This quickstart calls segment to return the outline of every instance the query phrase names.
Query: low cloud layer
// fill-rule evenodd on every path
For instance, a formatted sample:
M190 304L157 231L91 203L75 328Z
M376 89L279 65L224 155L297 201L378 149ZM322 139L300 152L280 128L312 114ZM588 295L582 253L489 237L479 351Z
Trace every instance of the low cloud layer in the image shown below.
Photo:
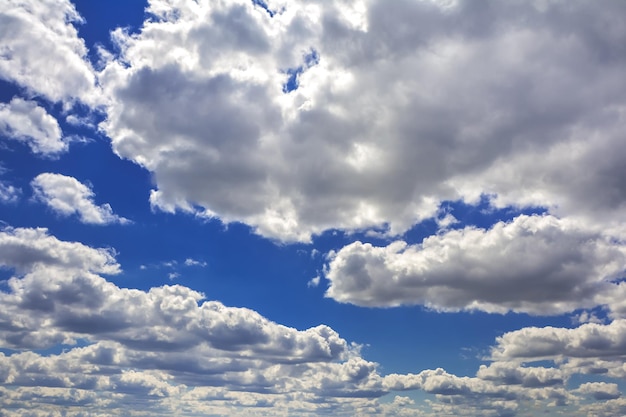
M202 294L180 285L156 287L147 291L121 288L98 274L117 274L121 271L110 249L94 249L76 242L60 241L42 229L6 229L0 232L0 265L17 271L0 294L0 344L12 352L0 354L0 396L5 416L84 415L140 413L137 404L150 409L150 415L196 415L216 414L269 416L284 412L300 415L381 415L385 416L454 414L459 415L515 416L527 409L562 407L567 411L588 397L596 402L580 409L606 416L623 405L618 385L610 382L584 383L570 390L566 385L573 374L599 374L576 360L584 359L603 364L624 359L625 352L621 343L626 331L621 320L608 325L587 324L571 330L530 328L504 334L496 340L489 365L480 366L475 376L457 376L442 369L424 370L417 374L381 374L378 365L361 357L359 346L348 342L326 325L299 330L272 322L251 309L228 307L216 301L205 300ZM378 401L387 394L417 391L434 396L429 407L419 406L406 397L396 396L393 402ZM556 366L526 366L522 361L551 360ZM60 352L37 353L31 349L51 349L61 344L64 348ZM561 332L559 337L544 337L546 331Z

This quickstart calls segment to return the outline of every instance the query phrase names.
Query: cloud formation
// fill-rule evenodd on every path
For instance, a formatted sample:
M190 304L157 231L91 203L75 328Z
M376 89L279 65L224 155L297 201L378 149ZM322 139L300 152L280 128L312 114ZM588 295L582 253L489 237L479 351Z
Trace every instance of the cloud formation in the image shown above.
M180 285L155 287L145 291L119 287L98 274L119 274L120 268L111 249L94 249L77 242L64 242L48 234L45 229L6 229L0 232L0 265L15 271L0 293L0 344L11 353L0 353L0 396L6 416L42 416L61 412L67 415L142 413L137 404L152 415L165 416L174 413L185 416L214 414L270 416L287 411L291 415L379 415L386 416L454 414L458 415L515 416L520 410L561 406L577 415L572 406L586 397L605 403L590 405L600 416L620 407L621 393L615 383L583 383L576 389L565 388L570 375L594 373L574 359L590 359L607 366L613 360L615 372L624 353L619 348L623 326L619 320L608 326L587 324L571 330L559 329L563 336L546 338L560 342L568 338L579 348L546 350L546 339L540 333L547 330L529 328L503 335L496 340L490 364L480 367L475 376L457 376L442 369L424 370L417 374L380 374L378 365L361 357L359 346L348 342L325 324L300 331L274 322L247 308L226 307L221 302L206 300L202 294ZM418 390L435 397L428 407L419 406L403 396L391 403L378 402L385 394ZM520 360L555 360L556 367L526 366ZM570 355L565 362L558 352ZM60 345L61 351L45 351ZM526 354L514 353L525 348Z
M69 103L77 99L91 105L97 104L98 93L93 68L86 58L87 49L73 24L83 22L72 3L68 1L41 0L7 0L0 3L0 78L16 83L24 88L32 95L39 96L51 101Z
M63 140L61 130L56 119L52 116L48 114L44 108L39 106L36 102L15 97L8 104L0 103L0 134L5 137L24 142L26 142L34 153L44 155L54 155L68 150L68 146L67 142Z
M541 206L560 216L574 216L616 228L624 220L625 188L620 169L626 153L622 133L624 28L617 17L625 12L623 3L607 1L600 7L583 2L487 2L473 3L361 1L351 6L341 1L268 1L269 13L254 2L175 2L152 0L147 10L154 15L137 34L114 33L122 55L109 61L99 78L108 100L106 121L101 125L119 155L143 166L155 174L156 187L151 198L152 205L165 211L186 210L252 225L259 234L285 241L306 241L314 234L333 228L348 230L388 226L390 234L402 233L420 220L433 217L442 201L459 199L473 204L483 195L491 195L496 206ZM297 88L290 92L283 87L295 73Z
M403 241L397 241L385 247L376 247L368 243L355 242L330 255L325 277L331 282L326 295L338 301L365 306L385 307L403 305L422 305L432 309L443 311L478 310L503 313L511 311L545 315L569 312L581 308L591 308L601 303L601 297L615 293L619 286L610 282L620 277L626 267L626 247L596 232L588 230L580 224L547 215L520 215L508 223L500 222L485 230L469 226L462 229L445 231L427 238L419 245L409 245Z
M101 225L113 223L119 223L123 224L128 222L128 220L113 213L111 206L107 203L98 206L94 202L95 195L91 188L72 177L59 174L49 173L41 173L31 183L34 193L35 198L45 204L56 213L63 216L69 216L76 214L81 222L89 224L97 224Z

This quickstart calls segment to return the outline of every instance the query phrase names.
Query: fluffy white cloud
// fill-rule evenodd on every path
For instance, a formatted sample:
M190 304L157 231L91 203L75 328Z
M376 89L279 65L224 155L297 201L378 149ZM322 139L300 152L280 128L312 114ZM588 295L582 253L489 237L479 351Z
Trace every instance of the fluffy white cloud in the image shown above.
M514 311L535 314L554 314L597 305L601 297L613 292L618 286L609 282L620 276L626 264L626 248L594 231L586 230L577 223L548 216L528 216L522 215L507 223L501 221L488 230L471 227L448 231L428 237L420 245L409 245L400 240L385 247L376 247L367 243L355 242L330 255L326 276L331 282L326 295L338 301L367 306L395 306L405 304L417 304L444 311L477 310L500 312Z
M494 359L505 359L532 360L569 358L595 358L606 359L626 357L626 320L620 319L605 325L593 323L588 323L572 329L549 327L540 328L530 327L506 333L497 338L497 343L491 354Z
M115 261L113 249L95 249L76 242L66 242L49 235L46 229L42 228L33 229L29 228L5 228L0 233L0 266L14 268L18 273L22 274L49 267L58 267L66 270L83 271L107 274L116 274L120 272L120 265Z
M35 95L40 95L51 101L71 101L77 98L91 105L97 104L97 91L95 87L95 76L91 66L86 58L87 50L73 23L82 21L70 0L7 0L0 2L0 78L17 83Z
M151 415L171 415L172 410L188 410L180 414L189 416L226 413L239 416L264 415L289 411L290 415L373 415L396 416L420 412L417 405L400 399L403 405L378 403L377 399L392 391L420 390L435 396L431 411L436 414L441 407L452 407L489 415L513 414L517 403L544 407L552 401L569 402L577 396L564 390L562 375L556 369L526 368L497 362L480 369L476 377L460 377L439 369L413 374L379 375L377 364L361 358L358 346L351 346L332 329L323 325L304 330L298 330L277 324L246 308L227 307L216 301L206 301L202 294L180 285L158 287L146 291L122 288L96 274L116 274L120 271L111 250L90 248L79 243L60 241L42 229L6 229L0 233L0 265L15 269L18 274L8 280L0 296L0 345L17 351L11 354L0 354L0 390L4 404L11 404L9 416L62 413L70 415L81 407L111 415L137 411L136 404L150 404ZM582 395L600 395L612 392L610 386L590 386L575 391ZM65 349L59 353L40 354L29 350L50 348L64 343Z
M29 145L32 151L37 154L48 155L53 155L67 150L68 146L67 142L62 139L62 133L57 121L54 117L48 114L44 108L39 106L36 102L15 97L8 104L0 103L0 134L8 138L25 142Z
M596 209L602 210L601 223L619 225L623 218L626 189L620 173L626 150L623 141L623 41L626 32L618 17L625 12L623 3L607 1L600 6L583 2L484 2L480 3L419 1L390 2L370 0L347 5L342 1L267 1L273 16L251 1L201 2L150 0L149 11L158 17L146 22L139 34L115 33L122 55L109 61L99 78L108 98L107 119L102 125L118 155L133 160L155 173L156 187L150 202L165 211L203 209L205 214L252 225L262 235L284 240L308 240L311 234L332 228L355 229L388 225L392 234L402 232L421 219L434 216L442 200L461 199L474 203L482 194L493 194L496 205L541 205L563 216L576 215L591 221ZM283 85L297 67L296 90L284 92Z
M127 223L128 220L113 213L109 204L103 204L99 206L94 203L95 194L90 188L72 177L59 174L49 173L42 173L35 178L31 183L36 198L47 205L58 214L65 216L69 216L74 214L78 215L81 222L91 224Z
M9 279L0 295L0 346L20 350L68 345L62 353L42 355L29 351L0 356L0 376L3 404L13 403L12 409L68 410L82 406L113 413L128 407L135 409L134 400L154 402L158 415L166 413L171 402L179 407L197 403L210 414L232 407L248 410L272 405L274 410L304 408L311 412L328 407L348 413L385 394L376 364L365 360L332 329L323 325L304 330L298 330L277 324L246 308L227 307L216 301L205 301L202 294L181 286L166 286L143 291L118 287L96 274L120 272L110 250L90 248L75 242L63 242L49 235L42 229L6 229L0 233L0 265L15 269L19 274ZM220 399L207 405L199 397L202 391L205 400L212 395Z

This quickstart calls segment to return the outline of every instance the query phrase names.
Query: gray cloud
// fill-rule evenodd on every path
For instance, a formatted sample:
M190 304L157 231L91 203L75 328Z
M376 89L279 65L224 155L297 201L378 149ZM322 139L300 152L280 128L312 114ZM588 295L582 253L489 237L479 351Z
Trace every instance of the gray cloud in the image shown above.
M587 230L579 224L549 216L528 216L522 215L507 223L501 222L486 230L470 227L448 231L426 238L420 245L409 245L401 240L383 247L355 242L330 255L326 276L331 282L326 295L338 301L367 306L423 305L433 309L446 311L477 310L502 313L512 311L536 314L555 314L598 305L601 297L616 290L618 286L609 282L622 274L626 260L624 248L595 231Z
M576 358L597 358L601 359L622 358L626 356L626 320L620 319L605 325L593 323L588 323L572 329L549 327L540 328L530 327L506 333L497 338L497 342L492 351L492 358L497 359L509 359L530 360L555 359L567 357Z

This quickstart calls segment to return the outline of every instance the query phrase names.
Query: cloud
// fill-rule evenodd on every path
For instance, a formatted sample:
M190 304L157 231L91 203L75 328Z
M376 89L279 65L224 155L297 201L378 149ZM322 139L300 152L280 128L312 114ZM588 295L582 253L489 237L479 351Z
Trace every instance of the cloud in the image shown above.
M506 333L498 338L491 354L492 358L500 360L514 359L523 360L534 360L568 358L591 358L606 359L626 357L626 320L619 319L605 325L593 323L584 324L574 329L547 327L540 328L530 327Z
M49 173L42 173L35 178L31 183L34 192L35 198L44 203L54 211L63 216L77 215L82 223L93 224L127 223L128 220L113 213L109 204L103 204L98 206L93 202L95 195L90 188L72 177L59 174Z
M566 375L561 370L556 368L536 367L522 367L519 363L503 362L495 362L487 366L481 365L477 373L477 377L483 380L492 381L497 384L514 385L519 385L532 388L553 386L558 385L563 385L566 379Z
M67 151L68 146L67 142L63 140L61 130L56 119L52 116L48 114L44 108L39 106L36 102L15 97L8 104L0 103L0 134L8 138L21 141L26 142L34 153L44 155L53 155Z
M6 229L0 232L0 264L16 270L0 294L0 343L11 353L0 353L0 391L3 399L14 405L11 410L27 410L35 415L65 411L69 415L78 407L86 407L95 412L122 413L150 403L150 415L171 415L171 409L191 410L183 415L224 414L246 416L265 409L275 413L289 410L290 415L373 415L394 416L421 413L426 416L445 414L463 415L512 416L522 409L546 409L555 404L570 408L586 396L605 400L607 409L619 407L620 394L614 383L583 383L578 389L566 390L566 383L571 374L591 372L587 364L573 361L590 359L599 366L613 369L603 374L617 378L623 365L622 321L615 321L609 325L586 324L576 329L527 328L505 334L496 340L490 364L480 367L475 377L454 375L442 369L424 370L416 374L380 375L378 365L361 357L359 345L350 344L325 324L300 331L274 322L249 309L224 306L221 302L206 300L202 294L177 284L143 290L120 288L97 274L120 272L111 250L91 248L76 242L62 242L41 229ZM419 390L434 397L427 408L401 398L389 405L377 401L387 393ZM557 367L524 366L521 362L548 358L557 362ZM33 352L62 345L63 349ZM546 345L559 342L552 350ZM544 335L543 331L559 333Z
M319 285L320 281L320 276L315 276L307 282L307 287L312 288L316 287Z
M338 301L367 306L423 305L431 309L447 311L474 310L503 313L510 311L544 315L561 313L598 305L601 296L614 292L618 286L609 282L621 276L626 262L626 252L624 247L594 231L587 230L580 224L550 216L531 216L521 215L509 222L499 222L487 230L469 226L428 237L419 245L409 245L403 241L397 241L385 247L376 247L368 243L355 242L330 255L325 277L331 282L326 295Z
M596 400L609 400L619 398L621 394L618 388L618 385L614 383L596 382L587 383L581 384L577 391L592 396Z
M14 268L20 273L28 273L48 267L57 267L66 270L79 270L93 273L116 274L120 272L120 267L114 258L115 252L111 249L95 249L84 245L78 242L70 242L60 241L56 237L49 235L46 228L4 228L0 233L0 266Z
M184 265L187 266L191 266L206 267L207 265L207 263L203 261L199 261L192 258L187 258L186 260L185 258Z
M152 288L148 291L120 288L96 274L120 272L110 251L90 248L75 242L64 242L48 235L44 229L7 229L0 234L0 262L6 267L15 268L20 274L9 279L0 295L0 344L6 348L26 351L9 354L0 353L0 378L3 398L10 398L16 409L40 408L49 412L57 407L69 408L81 406L113 412L118 409L134 409L137 399L155 404L157 415L166 414L167 404L197 404L213 413L240 407L244 410L271 405L277 409L308 407L314 413L321 399L324 406L337 402L336 406L349 411L367 401L385 394L376 364L360 358L357 351L328 326L320 325L302 331L277 324L246 308L227 307L216 301L206 301L201 293L179 285ZM39 354L26 349L46 349L62 343L66 348L60 353ZM208 403L202 399L208 396L220 397Z
M8 204L17 202L21 194L21 189L16 187L12 185L7 182L0 180L0 203Z
M29 93L40 96L55 102L61 101L70 102L76 98L90 105L97 105L97 91L95 87L95 75L91 66L86 58L87 52L84 42L79 36L73 24L83 22L72 3L67 0L60 1L44 0L7 0L0 3L0 73L0 78L13 82L26 88Z
M478 201L481 195L493 195L496 206L542 206L562 217L576 216L598 225L617 227L624 222L625 185L620 174L626 151L622 138L623 120L619 111L626 89L622 80L625 30L618 18L626 7L618 2L606 2L601 8L585 3L481 2L481 6L462 3L368 1L349 6L340 1L314 2L267 2L270 12L247 0L219 3L171 2L152 0L148 10L155 15L137 34L114 33L122 55L109 61L98 77L108 99L107 118L101 127L111 139L115 152L153 171L156 184L151 200L154 207L166 211L184 210L249 224L261 235L285 241L308 241L311 235L333 228L349 230L389 226L389 234L399 234L425 218L436 217L441 203L450 200ZM283 92L290 75L297 73L297 89ZM319 59L311 61L312 50Z

